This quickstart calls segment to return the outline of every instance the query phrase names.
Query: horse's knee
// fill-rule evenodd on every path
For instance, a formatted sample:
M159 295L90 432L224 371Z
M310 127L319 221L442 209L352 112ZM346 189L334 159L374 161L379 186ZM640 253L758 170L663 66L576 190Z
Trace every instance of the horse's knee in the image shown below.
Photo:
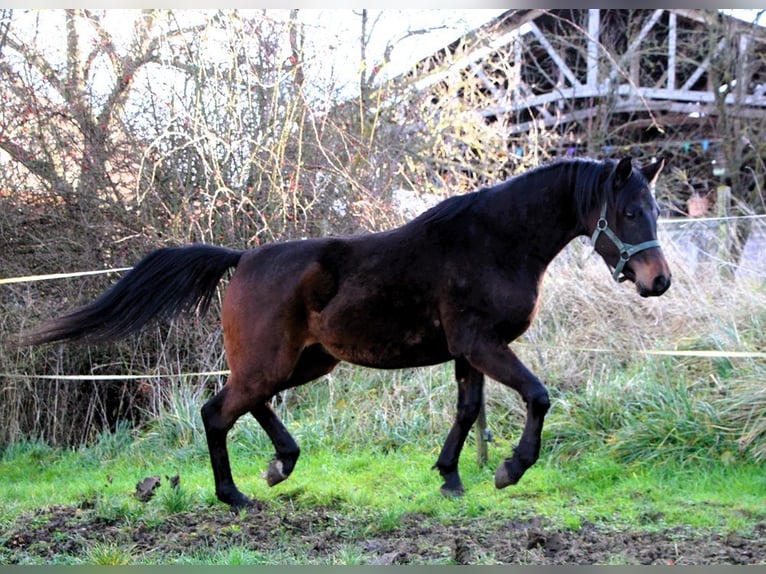
M536 417L544 417L550 408L551 404L549 393L545 387L541 385L540 390L527 399L527 405L532 415Z

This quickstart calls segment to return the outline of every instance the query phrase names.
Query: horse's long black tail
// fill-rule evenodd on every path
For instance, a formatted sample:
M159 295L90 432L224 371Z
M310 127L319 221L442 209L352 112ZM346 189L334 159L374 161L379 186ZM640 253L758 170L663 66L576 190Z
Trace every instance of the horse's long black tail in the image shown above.
M207 310L215 293L217 285L227 270L236 266L244 252L211 245L197 244L188 246L161 248L148 254L119 281L94 301L46 323L22 338L22 345L35 345L60 340L115 340L140 330L151 321L158 319L168 319L185 312L197 311L201 314Z

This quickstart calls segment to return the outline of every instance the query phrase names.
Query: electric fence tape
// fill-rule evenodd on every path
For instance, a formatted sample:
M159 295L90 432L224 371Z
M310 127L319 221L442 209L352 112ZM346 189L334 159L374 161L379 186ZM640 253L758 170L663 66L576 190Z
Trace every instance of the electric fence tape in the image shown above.
M132 267L123 267L125 268L106 269L102 270L78 272L50 274L24 276L0 279L0 285L33 282L56 279L69 278L118 272L126 271L132 269Z
M737 358L766 359L766 352L711 350L623 350L583 347L564 347L549 345L532 344L520 342L512 345L516 347L535 349L544 349L568 352L583 352L611 354L629 354L634 353L652 356L664 356L710 358ZM162 374L120 375L30 375L10 373L0 373L0 378L12 378L28 380L94 381L141 380L153 380L176 377L180 378L222 376L230 375L230 370L218 370L188 373Z

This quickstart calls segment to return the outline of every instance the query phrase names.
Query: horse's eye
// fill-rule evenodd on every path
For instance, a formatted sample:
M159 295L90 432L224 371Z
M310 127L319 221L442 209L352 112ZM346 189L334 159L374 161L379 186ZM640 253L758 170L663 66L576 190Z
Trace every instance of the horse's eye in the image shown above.
M634 219L636 214L634 210L629 209L625 211L625 214L626 218L630 219Z

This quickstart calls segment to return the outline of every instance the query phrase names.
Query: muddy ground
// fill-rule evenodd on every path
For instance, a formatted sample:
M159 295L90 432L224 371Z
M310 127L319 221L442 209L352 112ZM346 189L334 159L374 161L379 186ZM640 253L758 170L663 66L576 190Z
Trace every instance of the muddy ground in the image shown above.
M246 513L236 514L219 505L167 515L148 523L142 519L105 519L93 507L57 506L25 514L0 535L0 563L39 562L60 562L70 556L88 559L89 549L113 543L128 549L131 562L171 563L180 556L204 556L206 551L224 551L237 545L281 563L338 563L350 556L356 564L625 564L650 565L761 564L766 563L766 523L757 523L749 534L725 535L679 528L654 532L612 531L587 523L575 531L551 527L542 519L498 522L476 519L460 524L443 524L432 518L420 515L405 515L395 529L385 531L367 519L345 515L329 508L289 509L292 505L261 504Z

